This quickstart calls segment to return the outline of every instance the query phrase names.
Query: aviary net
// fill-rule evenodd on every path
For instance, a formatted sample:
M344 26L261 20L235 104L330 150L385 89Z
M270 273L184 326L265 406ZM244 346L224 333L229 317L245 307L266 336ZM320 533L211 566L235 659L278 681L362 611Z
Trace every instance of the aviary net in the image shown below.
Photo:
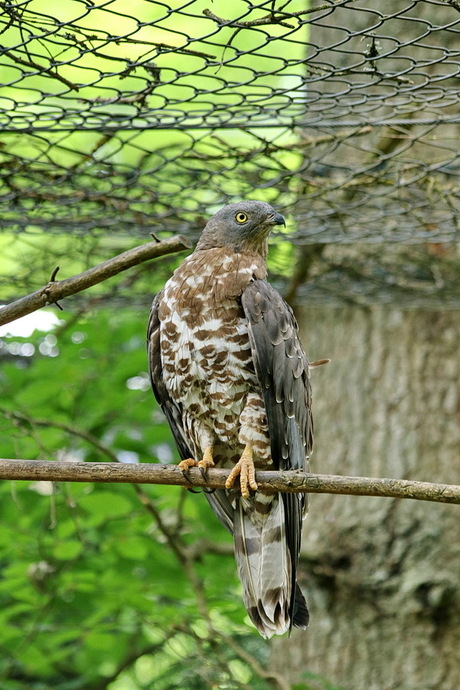
M460 3L455 0L345 0L310 3L305 0L231 0L158 1L154 0L20 0L0 2L0 164L1 226L11 233L52 233L102 237L119 235L148 238L150 232L197 234L205 218L219 206L241 198L265 199L292 218L290 239L299 245L360 242L455 243L459 239L460 101Z

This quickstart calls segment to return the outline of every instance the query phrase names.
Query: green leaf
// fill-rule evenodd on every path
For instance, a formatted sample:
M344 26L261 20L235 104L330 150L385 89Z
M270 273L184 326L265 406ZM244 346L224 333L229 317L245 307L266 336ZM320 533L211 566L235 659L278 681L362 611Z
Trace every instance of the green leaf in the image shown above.
M150 550L148 541L141 537L132 536L118 539L115 545L116 551L123 557L134 560L145 560L149 555Z
M84 510L86 514L85 518L88 525L98 525L110 519L113 519L128 515L132 509L132 504L125 496L109 491L96 491L79 499L79 507Z
M81 542L73 540L57 542L52 551L54 557L59 560L70 560L75 558L81 553L83 549L83 545Z

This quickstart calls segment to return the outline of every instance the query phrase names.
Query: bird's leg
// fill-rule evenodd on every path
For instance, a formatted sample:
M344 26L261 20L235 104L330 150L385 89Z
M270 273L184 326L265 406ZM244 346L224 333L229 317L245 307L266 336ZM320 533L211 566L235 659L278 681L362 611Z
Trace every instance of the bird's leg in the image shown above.
M181 461L178 466L180 470L184 473L188 472L191 467L198 467L200 470L204 478L206 478L206 472L209 468L214 466L213 451L213 446L209 446L205 448L205 450L202 458L199 462L192 458L188 458Z
M206 473L209 468L214 466L213 451L213 446L205 448L203 458L198 462L198 466L201 472L202 476L206 479Z
M255 491L257 490L258 486L255 479L255 470L253 458L253 451L252 446L249 442L245 447L240 459L230 472L225 485L227 489L232 488L237 477L240 476L240 483L241 495L245 498L249 498L250 494L249 488Z

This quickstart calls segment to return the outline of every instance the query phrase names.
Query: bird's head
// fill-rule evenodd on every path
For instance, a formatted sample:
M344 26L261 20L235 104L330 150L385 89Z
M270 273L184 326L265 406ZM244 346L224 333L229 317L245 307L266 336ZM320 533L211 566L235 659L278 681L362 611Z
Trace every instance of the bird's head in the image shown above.
M205 227L196 248L197 251L219 247L229 247L236 252L245 251L254 251L259 253L265 258L267 250L267 242L270 231L276 225L285 225L285 221L282 215L276 212L268 203L259 201L243 201L238 203L230 204L220 209L209 221Z

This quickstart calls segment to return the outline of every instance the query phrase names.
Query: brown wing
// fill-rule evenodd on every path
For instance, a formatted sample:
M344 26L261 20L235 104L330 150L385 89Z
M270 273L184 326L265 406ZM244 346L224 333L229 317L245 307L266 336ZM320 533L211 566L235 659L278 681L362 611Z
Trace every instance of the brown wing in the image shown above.
M266 410L273 462L276 468L282 470L302 469L308 471L308 458L312 450L313 426L311 411L311 389L309 377L308 361L298 336L298 326L292 310L273 287L264 280L256 280L249 284L242 296L242 305L248 321L248 329L255 369L261 388ZM296 569L301 545L302 517L306 513L307 502L304 494L282 493L287 543L291 556L292 570L291 624L304 628L308 623L308 610L302 594L296 583Z
M151 382L154 394L157 401L160 405L166 417L172 431L181 459L189 458L193 457L184 429L182 419L182 411L179 405L174 402L170 396L163 380L160 344L160 323L158 315L159 305L161 301L163 293L161 292L155 296L152 306L148 323L147 336L149 370Z
M255 280L247 287L242 296L242 305L248 321L249 334L256 373L260 382L266 409L271 445L272 459L277 469L308 469L308 457L311 453L313 438L313 425L311 413L311 390L308 361L298 336L298 326L292 310L273 287L264 280Z

